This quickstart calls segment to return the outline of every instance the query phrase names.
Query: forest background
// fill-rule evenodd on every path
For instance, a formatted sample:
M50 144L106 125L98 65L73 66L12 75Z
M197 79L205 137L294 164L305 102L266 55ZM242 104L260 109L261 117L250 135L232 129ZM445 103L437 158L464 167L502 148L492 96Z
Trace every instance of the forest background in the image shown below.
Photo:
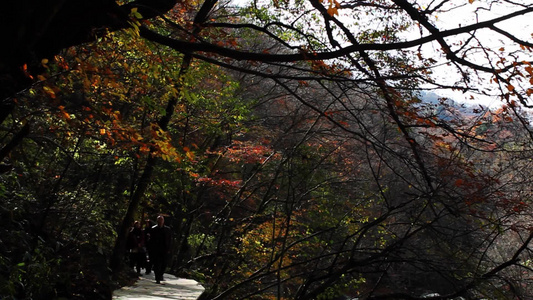
M344 296L366 299L419 299L430 293L434 299L529 299L533 298L531 186L533 133L530 123L533 90L532 39L525 20L533 14L533 5L525 0L408 1L404 0L283 0L242 2L149 0L125 1L103 0L7 0L0 15L0 33L4 45L0 50L0 299L110 299L112 290L129 279L124 264L126 234L133 221L164 213L173 233L173 253L168 272L199 280L206 288L203 299L337 299ZM441 96L428 101L428 95L467 95L473 104L458 103ZM440 24L439 16L461 16L461 22ZM477 100L489 98L492 106L479 105Z

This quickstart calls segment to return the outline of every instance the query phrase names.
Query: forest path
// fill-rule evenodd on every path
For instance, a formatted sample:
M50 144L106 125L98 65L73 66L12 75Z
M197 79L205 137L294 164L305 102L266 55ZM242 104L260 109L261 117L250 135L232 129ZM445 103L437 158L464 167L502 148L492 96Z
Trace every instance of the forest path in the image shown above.
M196 300L203 293L204 289L199 283L193 280L189 279L178 278L169 274L164 274L165 281L162 281L162 284L156 284L153 272L151 274L141 276L135 284L131 286L127 286L113 292L113 300L164 300L172 299L187 300Z

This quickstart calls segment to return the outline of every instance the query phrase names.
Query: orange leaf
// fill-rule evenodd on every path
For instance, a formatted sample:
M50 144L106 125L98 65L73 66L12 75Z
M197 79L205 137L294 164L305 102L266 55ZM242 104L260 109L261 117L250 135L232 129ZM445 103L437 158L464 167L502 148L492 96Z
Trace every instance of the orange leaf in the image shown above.
M45 93L49 95L52 99L55 99L56 97L55 93L50 87L44 86L43 89Z
M335 7L331 7L327 9L327 13L331 16L338 15L338 9Z

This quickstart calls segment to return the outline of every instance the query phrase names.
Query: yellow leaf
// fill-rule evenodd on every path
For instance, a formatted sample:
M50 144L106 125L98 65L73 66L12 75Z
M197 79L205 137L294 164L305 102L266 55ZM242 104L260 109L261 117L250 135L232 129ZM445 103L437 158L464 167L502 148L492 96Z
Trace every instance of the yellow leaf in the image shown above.
M190 159L188 160L193 160L194 158L194 153L190 151L189 151L185 153L187 154L185 155Z
M56 97L55 93L50 87L46 86L43 87L44 92L50 96L51 98L55 99Z

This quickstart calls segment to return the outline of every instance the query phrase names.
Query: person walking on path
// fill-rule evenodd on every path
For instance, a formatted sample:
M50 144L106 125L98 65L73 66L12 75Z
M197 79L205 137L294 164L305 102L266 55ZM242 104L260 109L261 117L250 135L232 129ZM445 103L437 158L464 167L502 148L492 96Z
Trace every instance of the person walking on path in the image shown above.
M170 253L171 247L171 235L170 228L164 224L164 218L161 214L157 218L157 224L152 227L150 234L151 259L153 264L153 271L154 269L156 283L159 284L163 280L163 275L166 268L167 257Z
M129 234L130 256L130 267L136 269L137 275L141 275L140 270L142 268L144 268L144 264L146 259L145 247L144 242L145 242L143 229L142 231L140 221L135 221L134 225Z
M153 262L152 262L151 245L151 231L153 224L153 223L150 219L146 219L145 222L144 232L145 240L145 244L147 252L147 257L145 267L146 271L145 274L147 275L151 274Z

